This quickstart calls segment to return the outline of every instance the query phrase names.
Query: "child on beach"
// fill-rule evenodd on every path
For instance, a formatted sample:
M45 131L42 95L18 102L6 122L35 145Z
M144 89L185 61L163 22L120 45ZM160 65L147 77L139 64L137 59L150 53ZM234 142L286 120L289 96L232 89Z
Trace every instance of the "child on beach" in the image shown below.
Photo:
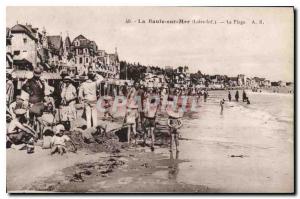
M125 115L124 121L128 126L129 124L127 133L128 143L129 145L131 142L131 136L133 133L135 140L135 146L136 144L136 137L137 133L136 130L137 124L137 120L139 116L138 110L138 106L134 103L130 103L127 108L127 111Z
M158 105L160 104L157 103L155 98L149 98L147 101L145 109L145 116L144 127L146 132L145 133L144 138L144 142L146 142L146 138L147 134L151 136L151 151L154 151L154 147L155 137L154 132L155 126L155 122L156 114L158 109Z
M169 127L170 133L170 150L172 153L173 143L173 139L175 142L176 151L179 151L178 146L179 148L179 134L178 129L182 127L182 122L180 118L183 116L183 112L181 112L178 105L177 104L175 105L171 103L173 103L173 99L170 99L169 104L169 105L166 110L167 113L169 117L168 116L168 121L167 123Z
M73 146L76 152L76 148L75 145L70 138L66 135L64 135L65 127L61 124L60 124L56 126L56 133L53 137L51 141L51 155L55 154L56 152L61 155L62 155L67 152L66 145L67 142L70 142Z
M111 102L111 97L109 96L104 96L103 100L104 104L103 103L104 113L104 120L111 118L112 122L114 119L114 118L110 112L111 105L110 100Z

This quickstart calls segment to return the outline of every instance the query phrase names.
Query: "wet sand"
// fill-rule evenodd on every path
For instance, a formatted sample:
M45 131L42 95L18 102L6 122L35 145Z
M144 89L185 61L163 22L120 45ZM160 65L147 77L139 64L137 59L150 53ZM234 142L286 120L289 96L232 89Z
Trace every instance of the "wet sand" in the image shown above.
M290 106L284 107L288 103L292 103L292 96L280 96L279 104L285 103L277 112L257 107L256 102L262 96L255 96L261 94L249 94L252 104L248 106L240 102L225 102L224 113L220 114L219 100L226 95L220 92L211 92L207 102L201 102L197 108L197 113L187 114L184 119L184 125L181 130L180 150L178 154L170 153L167 148L156 146L155 152L151 152L148 147L134 147L122 149L120 154L94 153L80 151L76 154L67 154L67 156L49 156L45 150L37 150L34 154L28 155L23 151L7 150L7 188L8 192L20 190L24 191L79 192L215 192L219 193L248 192L254 193L267 192L277 192L284 193L293 192L293 164L293 130L292 115L293 111ZM82 174L83 182L75 182L68 180L74 173L78 172L78 163L93 164L104 162L111 157L125 163L117 166L103 176L101 168L90 167L88 174Z

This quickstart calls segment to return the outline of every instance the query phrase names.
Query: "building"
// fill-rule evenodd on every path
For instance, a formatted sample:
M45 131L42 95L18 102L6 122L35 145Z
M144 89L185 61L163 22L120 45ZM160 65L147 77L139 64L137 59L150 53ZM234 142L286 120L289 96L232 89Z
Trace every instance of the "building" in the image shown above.
M237 82L238 86L245 86L246 84L246 82L245 75L241 74L240 73L237 77Z
M94 57L96 56L97 52L97 48L98 48L95 42L93 41L91 41L82 35L80 35L76 37L71 44L71 51L73 52L74 58L74 62L77 69L79 75L86 74L88 71L90 67L90 69L92 68L92 64L94 61Z
M183 66L185 67L180 66L176 68L174 72L174 77L175 83L180 84L190 84L190 75L188 66Z
M72 46L71 41L68 35L65 39L64 43L63 44L63 48L64 54L63 54L66 58L70 58L70 54L72 54L71 51L71 44Z
M103 50L99 50L96 42L88 39L82 35L77 36L72 42L68 35L63 41L62 35L48 35L44 27L42 31L38 31L38 28L34 28L30 25L15 24L15 26L6 29L6 67L11 69L32 71L36 67L43 67L44 71L52 73L58 73L65 70L71 76L88 74L87 73L90 69L102 74L106 77L111 78L119 78L120 72L120 63L118 54L116 49L115 53L108 53Z
M11 30L8 28L6 28L6 68L8 69L12 69L13 67L13 54L11 44L12 35L11 34Z
M281 87L286 87L286 82L282 81L278 81L278 85Z
M263 82L264 87L270 87L271 85L271 81L270 80L266 80L266 78Z
M238 77L230 77L229 76L228 81L229 86L233 87L238 86Z
M116 53L109 54L107 53L103 50L98 50L96 55L94 59L95 61L94 67L93 68L105 77L113 78L117 78L118 79L120 75L120 63L117 51L114 52Z
M44 27L41 33L38 32L37 35L38 33L37 53L37 65L42 66L46 71L51 69L51 68L48 62L49 62L49 55L50 57L49 51L49 47L48 42L47 33Z
M64 53L63 43L62 36L60 35L54 35L52 36L47 36L48 45L49 51L49 60L48 62L51 67L52 68L58 70L61 65L62 58Z
M17 24L11 28L10 32L12 37L11 38L11 51L13 54L13 61L14 67L15 69L26 70L33 70L33 68L37 67L37 55L38 35L37 28L33 28L31 25L27 25Z

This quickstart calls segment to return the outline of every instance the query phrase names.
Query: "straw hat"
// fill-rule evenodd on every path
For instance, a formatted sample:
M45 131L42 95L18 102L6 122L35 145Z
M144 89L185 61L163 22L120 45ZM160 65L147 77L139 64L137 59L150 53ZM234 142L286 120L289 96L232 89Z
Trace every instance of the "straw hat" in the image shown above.
M19 109L14 110L14 113L17 115L24 115L26 113L26 109L21 108L17 108Z

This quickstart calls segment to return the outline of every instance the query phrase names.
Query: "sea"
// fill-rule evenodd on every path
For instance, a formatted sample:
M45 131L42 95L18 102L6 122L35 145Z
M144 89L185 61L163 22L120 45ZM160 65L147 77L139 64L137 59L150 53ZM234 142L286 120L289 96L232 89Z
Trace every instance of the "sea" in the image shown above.
M247 192L255 193L276 192L292 192L294 183L294 94L288 93L252 92L247 90L246 93L250 100L250 104L241 101L242 91L239 91L240 101L228 101L228 91L209 91L209 95L206 103L201 97L194 112L186 115L183 119L183 126L180 130L180 138L179 154L177 155L178 163L175 179L180 182L188 184L204 185L222 192L240 193ZM221 113L220 103L221 99L225 99L224 109ZM234 100L235 91L231 90L232 99Z

